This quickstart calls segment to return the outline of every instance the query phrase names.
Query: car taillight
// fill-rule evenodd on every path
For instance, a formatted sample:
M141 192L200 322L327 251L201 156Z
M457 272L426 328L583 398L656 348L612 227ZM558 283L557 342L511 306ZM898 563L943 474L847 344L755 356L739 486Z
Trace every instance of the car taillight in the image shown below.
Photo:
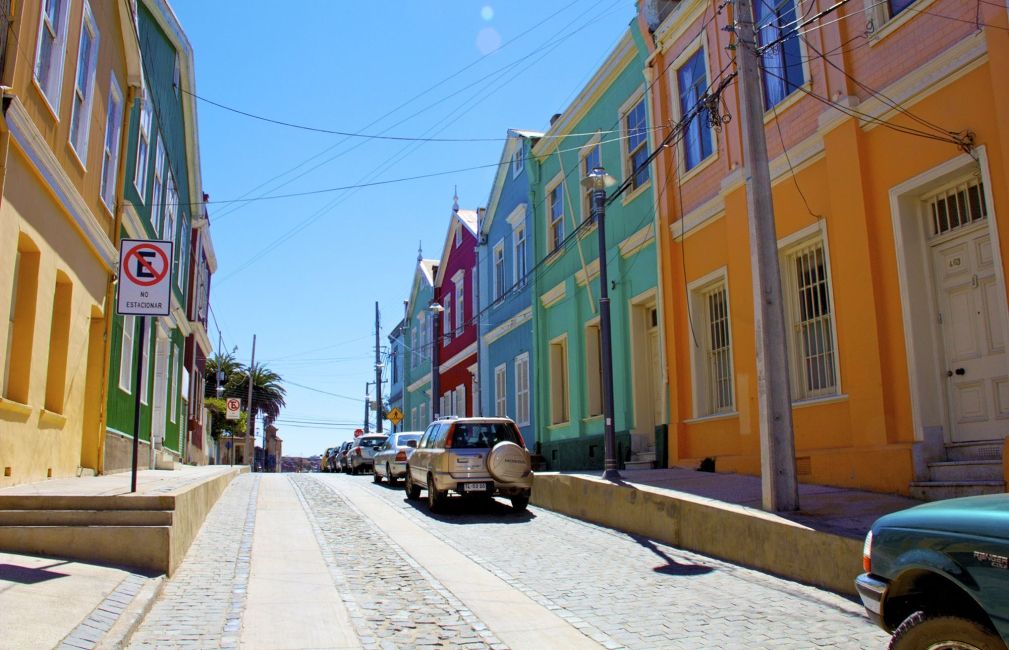
M451 449L453 440L454 430L454 426L450 427L450 428L445 441L444 448L447 449Z
M405 451L400 451L396 454L395 458L395 462L405 462L407 459L407 455Z
M873 536L871 531L869 531L866 536L863 547L863 570L868 573L871 572L871 558L872 540Z
M355 448L356 455L360 457L361 455L362 457L362 451L360 447L356 447L358 448Z

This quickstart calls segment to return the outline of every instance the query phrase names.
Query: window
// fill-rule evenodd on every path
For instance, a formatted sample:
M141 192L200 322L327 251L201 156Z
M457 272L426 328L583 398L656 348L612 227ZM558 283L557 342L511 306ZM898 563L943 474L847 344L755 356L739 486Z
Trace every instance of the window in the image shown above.
M524 426L530 424L530 388L529 365L529 356L527 352L515 357L514 363L515 381L515 419L518 424Z
M785 262L782 266L783 284L786 291L786 318L790 325L793 399L804 399L836 393L836 353L833 331L831 297L825 253L822 241L815 241L792 249L785 254Z
M444 307L442 323L443 337L444 342L451 341L454 330L452 316L452 296L450 292L444 299Z
M419 426L418 423L418 419L417 408L413 407L410 411L410 430L417 430Z
M966 181L945 189L925 199L928 214L931 220L929 238L936 237L967 226L973 223L987 218L987 208L984 195L984 186L980 180L972 178Z
M704 416L734 411L734 400L731 337L727 288L723 277L692 292L692 305L701 326L698 344L700 352L695 358L697 377L698 413Z
M702 47L677 71L681 116L685 116L695 108L707 87L704 52ZM708 112L705 108L694 116L686 126L683 139L684 167L689 170L696 166L713 152L711 132Z
M85 2L83 14L76 75L75 80L70 130L70 142L79 159L86 165L87 149L94 89L99 40L99 34L89 4Z
M131 315L123 317L122 324L122 334L120 356L119 383L120 389L127 393L132 393L132 370L135 324L135 317Z
M891 17L895 16L914 3L917 0L887 0L886 4L889 11L889 16Z
M180 95L181 70L179 54L176 52L174 61L173 80L173 88L177 97L181 96Z
M430 328L427 323L427 312L421 312L418 318L418 322L419 331L415 329L415 344L419 349L417 350L418 358L418 363L427 359L430 354L430 347L431 341Z
M505 265L504 244L502 240L494 247L493 252L494 273L493 278L493 295L495 300L500 299L504 293L505 283Z
M45 410L55 413L63 413L72 305L72 285L70 279L62 272L57 272L51 321L50 338L45 395Z
M516 178L524 170L524 153L520 143L512 155L512 178Z
M454 246L458 248L461 244L462 238L462 229L459 224L455 224L456 228L454 234Z
M461 336L465 325L465 283L464 276L460 276L455 285L456 308L455 317L455 332L456 336Z
M418 428L422 427L428 424L427 409L427 404L425 403L420 405L418 409L419 413L419 417Z
M67 25L67 16L70 0L43 0L41 9L34 77L51 108L58 113L60 100Z
M34 338L40 255L39 250L26 235L20 233L14 264L13 289L11 298L6 357L3 380L3 396L11 400L25 404L28 402L32 351Z
M417 367L419 351L418 328L416 321L410 328L409 342L410 356L410 369Z
M495 368L495 394L495 416L502 417L507 417L507 396L506 392L507 378L507 368L505 364L501 364Z
M173 347L172 354L172 364L170 388L171 394L171 402L170 419L174 424L177 420L177 414L179 394L179 385L178 381L179 373L179 356L177 347Z
M467 407L466 389L465 385L459 385L455 391L455 409L454 414L460 417L464 417L468 416Z
M766 49L761 56L765 110L775 106L804 83L804 73L798 36L793 33L788 39L777 45ZM765 2L755 3L756 22L760 27L758 40L761 45L774 42L783 35L793 30L796 19L795 0L768 0Z
M164 176L165 154L164 143L162 139L155 136L156 144L155 151L156 149L154 173L154 179L152 191L151 212L151 221L156 233L161 233L163 217L166 209L164 203Z
M103 202L111 211L115 210L115 198L119 151L120 153L120 133L122 118L122 94L113 74L110 84L105 138L103 150L101 184L100 191Z
M649 179L649 167L644 164L648 156L647 145L647 131L646 108L643 96L623 115L623 123L625 139L625 173L632 178L631 190L636 189L646 184Z
M551 252L559 249L564 239L564 195L562 182L559 182L547 191L549 221L548 228L547 239L548 251Z
M174 243L176 239L176 218L178 207L178 197L175 182L171 172L169 172L166 185L165 199L164 220L162 226L161 235L163 239L169 240ZM173 249L173 255L178 252Z
M583 151L581 170L581 177L585 178L597 167L602 167L600 144L597 142ZM588 188L583 188L582 193L582 222L588 220L592 215L592 190Z
M141 403L146 405L149 401L150 351L152 343L151 328L144 318L140 322L142 328L145 328L145 341L140 354L141 373L140 392Z
M139 130L138 134L137 155L134 182L142 203L146 199L147 172L150 143L150 135L152 119L152 107L150 99L145 96L140 105Z
M551 424L567 423L569 419L568 377L567 356L567 337L562 337L550 343L549 350Z
M589 417L599 416L603 414L602 398L603 394L602 387L601 342L599 320L586 326L585 331L586 361L587 413Z
M471 305L471 322L476 323L479 316L480 307L479 307L478 288L479 284L477 280L477 268L475 264L471 269Z
M519 225L513 230L514 252L513 268L514 270L514 280L513 284L520 286L525 284L527 272L527 247L526 230L524 225Z
M178 251L179 259L176 278L178 287L180 291L184 291L184 280L187 276L187 267L189 256L189 252L190 242L188 221L183 213L181 221L181 225L177 247Z

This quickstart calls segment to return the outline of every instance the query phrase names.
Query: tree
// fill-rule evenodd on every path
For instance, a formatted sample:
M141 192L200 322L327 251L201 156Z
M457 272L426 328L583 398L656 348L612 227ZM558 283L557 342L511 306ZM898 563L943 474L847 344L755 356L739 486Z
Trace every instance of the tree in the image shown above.
M245 393L239 395L237 387L241 382L246 370L245 366L238 361L232 353L218 354L207 359L205 374L205 398L228 397L246 397ZM218 385L224 390L218 397L217 390ZM218 370L222 372L221 378L217 376Z
M222 435L226 438L235 438L244 435L247 429L247 416L245 412L240 412L238 420L226 420L226 400L217 398L207 397L204 402L206 407L212 414L212 422L211 435L214 440L219 440Z

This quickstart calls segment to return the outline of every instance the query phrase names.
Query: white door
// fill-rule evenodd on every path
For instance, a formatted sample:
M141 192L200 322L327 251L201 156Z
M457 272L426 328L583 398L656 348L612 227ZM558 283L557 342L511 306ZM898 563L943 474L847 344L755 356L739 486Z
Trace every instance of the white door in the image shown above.
M162 444L164 437L166 425L166 412L168 377L168 354L169 342L167 338L158 335L155 354L154 383L154 391L152 399L152 439L159 448Z
M659 331L656 326L648 332L649 350L648 349L651 366L651 386L653 398L653 427L662 422L664 418L663 409L664 402L662 394L661 360L660 356Z
M950 442L963 442L1006 438L1009 422L1009 370L1005 351L1003 293L995 273L994 257L986 223L951 239L946 239L932 247L932 258L936 282L944 356L946 367L942 371L948 394L950 421Z

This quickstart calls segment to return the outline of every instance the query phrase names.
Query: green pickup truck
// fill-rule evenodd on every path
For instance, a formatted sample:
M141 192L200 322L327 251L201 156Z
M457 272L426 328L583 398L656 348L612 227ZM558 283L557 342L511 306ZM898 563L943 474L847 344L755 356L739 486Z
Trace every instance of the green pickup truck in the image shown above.
M1009 642L1009 493L947 500L926 504L884 516L875 522L865 540L863 562L865 572L855 580L856 588L870 617L893 636L889 648L897 650L951 649L1006 650Z

